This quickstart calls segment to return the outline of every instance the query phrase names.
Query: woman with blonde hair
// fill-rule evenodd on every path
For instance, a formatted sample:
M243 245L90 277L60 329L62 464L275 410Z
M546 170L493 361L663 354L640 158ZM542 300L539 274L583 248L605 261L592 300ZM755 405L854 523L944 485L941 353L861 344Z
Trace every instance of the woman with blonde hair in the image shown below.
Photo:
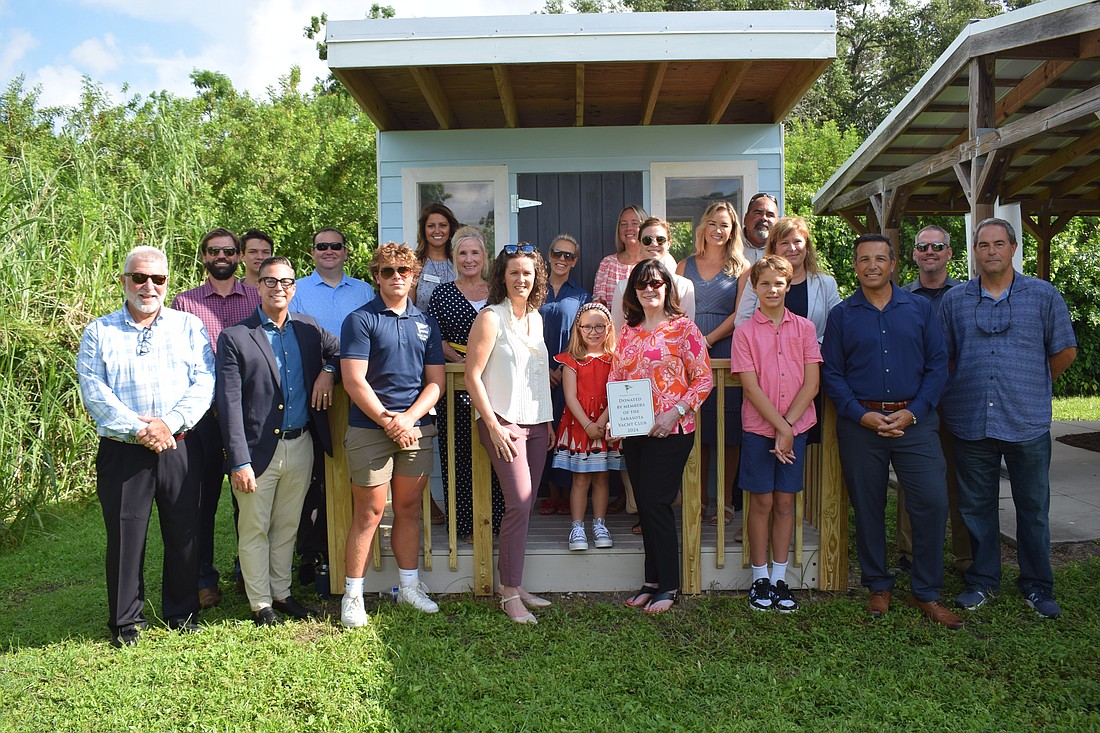
M633 267L643 256L639 236L642 223L649 217L640 206L632 204L627 206L620 212L617 223L615 244L617 253L606 256L599 264L593 286L592 299L609 306L617 284L628 277Z
M716 201L706 208L695 231L695 252L677 265L676 274L690 279L695 289L695 322L703 334L711 359L730 359L734 317L740 293L739 276L748 270L748 260L744 257L740 223L734 206L726 201ZM724 410L726 486L718 488L725 494L723 523L730 524L740 504L740 494L734 491L741 443L741 389L726 387L726 401ZM702 506L705 514L708 504L707 493L711 452L718 444L717 429L718 420L716 391L712 391L701 408L701 466ZM720 518L716 516L711 520L715 525Z

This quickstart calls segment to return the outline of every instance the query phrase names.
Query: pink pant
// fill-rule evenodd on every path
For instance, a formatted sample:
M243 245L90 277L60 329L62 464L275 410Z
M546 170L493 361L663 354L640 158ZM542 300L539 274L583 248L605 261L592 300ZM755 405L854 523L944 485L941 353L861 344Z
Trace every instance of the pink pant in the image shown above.
M498 566L499 581L502 586L521 586L529 521L547 455L550 423L522 426L507 421L497 415L500 424L521 437L514 444L519 454L509 463L497 456L483 419L477 420L480 441L489 455L503 492L506 507L499 532Z

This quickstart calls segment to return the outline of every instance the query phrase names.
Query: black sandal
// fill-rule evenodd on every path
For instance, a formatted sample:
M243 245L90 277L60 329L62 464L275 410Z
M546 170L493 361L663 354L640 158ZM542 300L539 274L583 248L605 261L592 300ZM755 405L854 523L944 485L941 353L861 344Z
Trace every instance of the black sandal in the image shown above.
M626 599L624 603L627 607L636 608L643 608L649 604L658 591L658 586L652 585L642 585L642 587L634 594ZM635 602L638 598L646 595L647 600L640 603Z
M652 597L650 601L645 606L643 610L647 613L654 614L660 614L671 610L678 602L678 592L673 590L658 593ZM659 611L650 609L653 605L665 601L672 601L668 608Z
M637 535L642 535L643 533L641 521L639 521L633 525L631 530L632 534Z

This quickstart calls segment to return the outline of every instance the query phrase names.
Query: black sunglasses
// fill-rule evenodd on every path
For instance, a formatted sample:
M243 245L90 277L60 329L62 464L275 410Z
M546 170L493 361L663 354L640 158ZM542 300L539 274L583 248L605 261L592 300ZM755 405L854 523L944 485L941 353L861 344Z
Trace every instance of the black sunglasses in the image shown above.
M283 278L281 279L273 277L262 277L257 280L265 286L269 288L274 289L277 285L281 285L284 289L288 290L296 284L295 278Z
M156 286L164 285L167 279L167 275L142 273L138 272L123 273L125 277L129 277L136 285L142 285L151 279Z
M659 235L655 236L651 235L641 237L642 245L649 246L655 243L658 245L663 245L670 241L668 237Z
M329 250L338 251L345 249L345 244L341 242L318 242L313 245L314 249L321 252Z
M525 254L533 254L536 250L535 246L527 243L521 243L516 245L504 245L503 252L508 255Z
M551 249L549 253L552 258L559 258L568 261L572 261L576 259L577 255L576 253L555 249Z
M232 246L226 246L222 247L216 246L209 246L205 248L205 253L209 255L216 255L233 256L237 254L237 248Z
M403 277L409 277L413 270L413 268L409 266L387 266L380 268L379 273L380 279L389 279L394 278L395 274L399 274Z
M933 242L929 243L917 243L914 245L914 249L921 252L925 252L930 248L935 252L940 252L947 248L949 244L942 242Z
M777 198L773 195L769 193L760 192L752 196L749 200L749 205L761 198L767 198L777 205L778 205Z
M649 289L657 290L667 284L661 279L655 278L649 280L637 282L635 286L635 289L640 292Z

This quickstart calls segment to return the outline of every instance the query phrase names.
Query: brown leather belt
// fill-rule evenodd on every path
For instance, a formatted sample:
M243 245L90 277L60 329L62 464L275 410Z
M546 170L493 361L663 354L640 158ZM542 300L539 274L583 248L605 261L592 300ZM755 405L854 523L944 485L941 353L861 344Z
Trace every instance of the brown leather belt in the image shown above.
M891 402L885 402L866 400L859 400L859 404L866 409L890 413L906 408L911 404L912 400L897 401Z

